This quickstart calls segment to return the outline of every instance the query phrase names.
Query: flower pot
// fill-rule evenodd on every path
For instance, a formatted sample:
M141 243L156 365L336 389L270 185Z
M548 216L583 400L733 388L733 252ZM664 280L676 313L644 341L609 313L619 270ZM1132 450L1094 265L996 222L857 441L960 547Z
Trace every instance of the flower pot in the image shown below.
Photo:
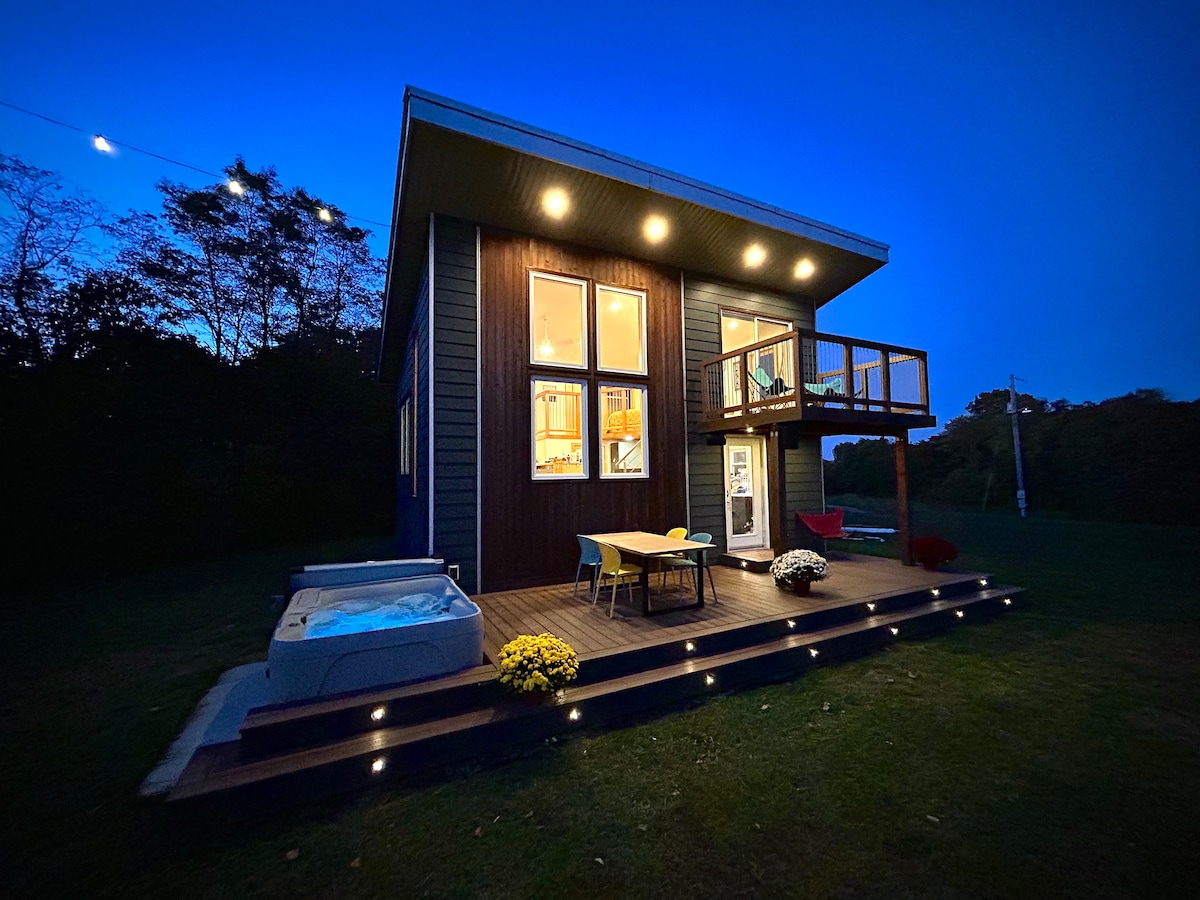
M797 595L806 596L810 594L811 588L811 581L805 580L796 580L793 584L794 591Z

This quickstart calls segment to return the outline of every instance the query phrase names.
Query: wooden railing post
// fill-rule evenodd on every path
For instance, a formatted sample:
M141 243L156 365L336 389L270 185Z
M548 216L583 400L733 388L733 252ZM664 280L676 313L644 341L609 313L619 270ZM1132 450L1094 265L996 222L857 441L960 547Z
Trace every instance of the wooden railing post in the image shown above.
M743 350L740 356L739 386L742 398L742 416L746 418L749 414L749 401L750 397L749 386L748 361L748 353Z
M881 388L883 407L884 411L889 413L892 411L891 402L891 387L890 374L891 352L887 350L880 350L881 370Z
M857 408L855 400L855 388L853 358L853 349L852 344L847 341L843 341L845 378L845 389L849 404L849 409L853 410Z

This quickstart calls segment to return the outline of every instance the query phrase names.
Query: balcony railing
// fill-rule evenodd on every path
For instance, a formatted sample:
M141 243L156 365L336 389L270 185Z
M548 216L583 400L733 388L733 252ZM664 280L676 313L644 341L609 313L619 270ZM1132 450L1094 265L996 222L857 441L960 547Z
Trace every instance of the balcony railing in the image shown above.
M702 427L710 432L764 422L818 418L827 421L853 418L861 421L862 416L839 416L835 411L884 415L897 414L929 415L927 357L925 351L808 331L792 331L710 359L701 363Z

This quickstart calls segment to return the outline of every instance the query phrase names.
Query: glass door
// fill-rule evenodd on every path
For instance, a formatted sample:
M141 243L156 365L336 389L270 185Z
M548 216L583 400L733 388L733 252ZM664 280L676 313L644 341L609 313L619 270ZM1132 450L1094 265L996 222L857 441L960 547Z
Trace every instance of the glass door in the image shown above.
M764 440L759 437L728 437L725 449L725 480L727 545L730 550L765 547L768 541L765 485L763 460L764 456Z

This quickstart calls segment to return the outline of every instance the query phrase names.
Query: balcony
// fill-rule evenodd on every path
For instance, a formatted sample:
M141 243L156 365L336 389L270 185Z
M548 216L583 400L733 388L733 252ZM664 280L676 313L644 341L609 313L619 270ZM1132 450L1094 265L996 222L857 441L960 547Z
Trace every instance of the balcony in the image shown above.
M701 432L727 432L783 422L799 422L806 434L906 434L908 429L935 426L929 407L926 352L907 348L798 329L701 362Z

